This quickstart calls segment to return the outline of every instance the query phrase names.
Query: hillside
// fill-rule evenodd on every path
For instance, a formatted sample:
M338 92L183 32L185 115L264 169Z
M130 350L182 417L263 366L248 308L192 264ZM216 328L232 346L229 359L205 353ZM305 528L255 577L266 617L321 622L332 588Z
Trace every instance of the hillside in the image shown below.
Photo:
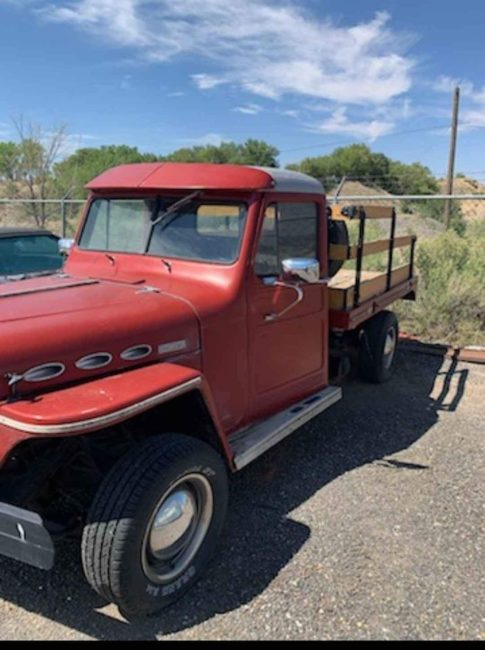
M392 195L378 187L370 187L358 181L347 181L343 184L339 197L339 203L344 204L346 201L345 196L382 196L382 199L368 201L369 204L374 205L395 206L398 218L397 223L397 235L415 234L420 238L425 238L433 236L443 232L444 228L443 224L436 220L420 214L418 202L413 206L412 212L400 201L392 200ZM388 225L382 221L374 222L376 227L381 231L383 235L387 235L388 229ZM328 196L332 197L337 187L327 190ZM365 204L365 199L357 202Z
M469 200L463 200L459 202L464 219L469 222L485 219L485 199ZM453 184L453 194L485 194L485 185L474 179L468 178L455 178ZM446 193L446 179L439 179L440 192Z

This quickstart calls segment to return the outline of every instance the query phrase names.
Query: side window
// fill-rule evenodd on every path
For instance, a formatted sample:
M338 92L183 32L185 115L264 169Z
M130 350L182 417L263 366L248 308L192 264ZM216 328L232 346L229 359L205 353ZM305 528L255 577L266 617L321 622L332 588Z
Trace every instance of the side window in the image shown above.
M303 257L317 259L318 223L318 209L316 203L289 203L271 204L266 208L260 240L255 262L255 271L258 276L272 276L280 274L282 260L292 257Z

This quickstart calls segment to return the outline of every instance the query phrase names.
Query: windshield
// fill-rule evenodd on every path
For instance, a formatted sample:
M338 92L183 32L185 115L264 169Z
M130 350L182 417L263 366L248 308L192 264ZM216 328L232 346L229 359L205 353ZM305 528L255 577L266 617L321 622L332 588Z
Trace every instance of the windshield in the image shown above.
M168 214L164 214L170 205L184 197L168 200L144 199L97 199L91 205L79 244L84 249L118 252L137 253L199 261L223 263L232 263L237 259L247 214L247 207L244 203L218 201L210 202L191 200Z
M59 269L62 265L63 259L59 252L58 247L57 238L52 235L27 235L7 237L0 238L0 275L19 275L29 273L35 273L43 271L51 271Z

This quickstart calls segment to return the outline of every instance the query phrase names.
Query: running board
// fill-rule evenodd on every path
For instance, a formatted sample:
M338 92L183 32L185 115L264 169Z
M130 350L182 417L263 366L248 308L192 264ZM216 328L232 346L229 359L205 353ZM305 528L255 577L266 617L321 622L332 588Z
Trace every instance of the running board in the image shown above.
M342 389L338 387L328 387L323 390L308 397L304 400L295 404L291 407L274 415L263 421L235 433L229 440L230 445L234 454L234 462L237 470L244 467L305 423L319 414L341 399L342 395Z

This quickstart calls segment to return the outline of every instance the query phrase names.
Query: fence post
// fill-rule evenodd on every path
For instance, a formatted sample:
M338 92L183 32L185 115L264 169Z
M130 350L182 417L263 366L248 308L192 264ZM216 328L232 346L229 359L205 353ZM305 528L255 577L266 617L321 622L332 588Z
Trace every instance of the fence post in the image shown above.
M66 205L64 197L61 201L61 227L62 237L64 238L66 237L67 225Z

